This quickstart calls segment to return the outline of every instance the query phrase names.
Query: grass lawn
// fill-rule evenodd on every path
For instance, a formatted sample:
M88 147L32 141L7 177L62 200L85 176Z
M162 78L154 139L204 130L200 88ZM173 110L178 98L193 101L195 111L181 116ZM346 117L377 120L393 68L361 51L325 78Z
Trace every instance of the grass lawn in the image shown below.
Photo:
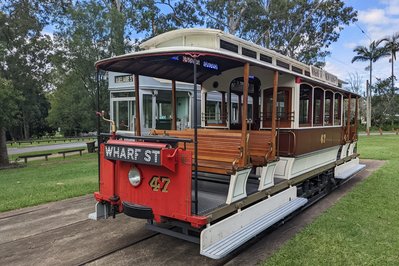
M65 160L62 158L51 158L47 161L43 160L29 161L26 168L20 168L4 170L0 170L0 212L39 204L87 194L93 192L98 188L97 169L97 153L93 154L83 154L83 156L75 155L68 155Z
M337 203L299 233L270 258L266 261L264 265L399 265L399 136L395 135L381 136L360 137L358 148L361 158L389 160L384 166L375 172Z

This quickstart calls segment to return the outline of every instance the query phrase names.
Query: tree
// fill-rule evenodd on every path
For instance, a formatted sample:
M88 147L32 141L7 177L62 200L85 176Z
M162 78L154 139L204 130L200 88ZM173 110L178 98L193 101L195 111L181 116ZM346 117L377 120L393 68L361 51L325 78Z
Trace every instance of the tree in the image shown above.
M384 48L390 53L391 57L390 61L391 63L391 88L394 89L394 84L396 77L395 79L394 70L394 63L396 60L396 52L398 52L399 50L399 32L395 33L392 36L386 37L378 41L379 42L385 42Z
M369 85L367 89L366 88L367 102L367 131L369 131L371 124L371 97L372 77L373 63L380 59L381 58L388 55L387 51L382 47L378 47L378 42L374 41L370 43L369 47L363 46L358 46L354 48L354 53L355 51L357 55L352 58L352 63L357 62L357 61L364 62L368 61L369 62L369 66L368 68L370 72L370 76Z
M148 0L126 0L125 4L128 8L127 14L128 20L128 24L132 25L134 31L138 33L146 33L146 38L150 38L165 32L179 28L185 28L192 27L203 24L203 23L199 16L195 5L189 0L177 0L179 1L163 0L156 1Z
M97 90L96 83L96 70L94 66L95 62L101 59L126 52L130 47L126 37L125 29L126 15L119 13L126 9L117 1L106 1L100 2L91 0L83 2L77 2L65 9L65 13L57 21L56 31L54 33L54 39L56 51L52 59L55 69L53 79L56 90L52 91L49 97L52 104L48 121L53 127L59 127L68 135L75 135L83 131L95 131L96 95ZM100 88L101 101L101 108L108 107L109 102L107 86L102 82Z
M207 26L217 28L253 42L267 48L279 51L304 63L313 64L317 63L321 64L325 56L329 54L328 49L329 45L337 40L344 25L348 25L356 20L357 12L351 7L345 6L344 2L339 0L335 1L320 1L302 0L282 1L260 0L251 0L247 1L241 0L228 1L224 0L195 0L194 2L205 20Z
M6 143L6 130L16 122L16 117L20 116L20 113L18 109L18 102L21 98L18 92L13 87L11 82L5 79L0 77L0 103L1 101L0 108L0 167L7 166L9 162Z
M375 95L372 100L374 108L373 117L373 122L381 128L389 122L392 127L397 119L396 115L399 113L399 96L396 92L398 89L394 87L393 89L391 86L392 77L384 79L378 79L373 87Z
M364 84L364 82L362 78L359 74L360 73L354 72L356 73L350 73L348 78L346 80L346 89L357 94L363 94L364 96L364 92L362 88ZM366 117L367 111L367 106L366 101L364 101L362 97L359 101L359 117ZM350 109L354 111L355 111L355 105L353 101L353 108Z
M3 58L0 64L0 75L4 78L11 82L13 87L21 94L22 99L18 103L22 114L16 124L18 137L28 138L34 133L39 133L31 130L46 127L44 117L47 116L48 105L44 91L49 88L49 75L51 71L51 66L48 58L51 52L51 40L49 36L45 36L41 33L45 24L45 20L41 15L41 1L7 1L1 6L0 15L0 41L4 49Z

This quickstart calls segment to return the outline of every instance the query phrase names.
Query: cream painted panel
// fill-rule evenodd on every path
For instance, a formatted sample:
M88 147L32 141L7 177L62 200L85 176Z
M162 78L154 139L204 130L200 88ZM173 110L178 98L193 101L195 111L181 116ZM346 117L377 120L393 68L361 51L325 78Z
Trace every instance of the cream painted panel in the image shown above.
M216 36L214 35L187 35L186 38L185 46L192 46L209 48L213 49L217 49L216 44Z
M183 46L183 36L176 38L162 42L156 45L157 48L165 47L182 46Z
M207 92L210 91L223 91L228 92L229 87L231 82L235 79L243 76L243 67L239 67L222 72L222 74L218 76L214 76L203 82L203 90ZM273 85L273 71L265 69L258 67L250 67L250 75L256 77L260 80L261 84L261 89L271 88ZM291 87L291 88L295 86L295 77L291 75L287 74L279 75L279 79L278 86L281 87ZM218 87L216 88L213 87L214 82L218 82Z

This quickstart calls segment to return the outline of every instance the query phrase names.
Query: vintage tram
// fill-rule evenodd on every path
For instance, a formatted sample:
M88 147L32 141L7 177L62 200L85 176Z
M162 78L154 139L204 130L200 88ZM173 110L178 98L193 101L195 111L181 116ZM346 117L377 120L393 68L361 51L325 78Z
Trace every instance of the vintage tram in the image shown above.
M97 70L127 73L133 76L135 95L139 93L139 75L171 80L172 99L171 104L172 114L170 128L153 129L149 135L140 134L140 102L136 100L135 131L130 134L116 132L113 125L111 132L99 135L99 191L94 194L97 202L94 213L89 216L93 219L107 218L118 213L147 220L146 228L201 244L199 253L214 259L222 258L260 232L305 207L326 194L338 184L364 168L359 162L356 146L359 96L341 88L341 81L335 76L321 69L304 64L271 50L253 44L218 30L208 29L182 29L165 33L142 43L140 51L102 60L96 63ZM176 82L190 83L193 87L193 127L182 130L176 130ZM212 93L219 95L217 105L208 106L207 96ZM114 125L116 122L103 118ZM197 104L197 93L201 100Z

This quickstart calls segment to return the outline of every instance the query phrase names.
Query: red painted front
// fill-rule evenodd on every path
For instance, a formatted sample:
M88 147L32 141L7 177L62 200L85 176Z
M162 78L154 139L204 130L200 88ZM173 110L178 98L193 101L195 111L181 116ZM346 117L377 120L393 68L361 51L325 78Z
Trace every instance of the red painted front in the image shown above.
M207 217L197 216L191 214L191 194L192 156L191 152L180 149L169 148L166 144L142 142L135 142L116 140L109 140L108 143L112 144L145 148L161 148L161 166L140 164L134 164L130 162L109 160L104 158L104 143L100 147L100 192L96 192L95 196L98 201L106 200L110 202L110 198L114 195L119 196L120 200L117 204L119 205L119 211L123 211L121 202L123 201L146 206L152 208L154 215L154 219L158 222L162 222L162 217L174 218L183 221L190 222L193 227L201 227L207 223ZM133 165L139 170L142 180L138 187L133 187L128 180L128 173ZM150 182L154 177L158 177L160 188L156 191L151 187ZM171 180L169 184L163 181L167 179ZM115 189L114 186L114 176L115 178Z

